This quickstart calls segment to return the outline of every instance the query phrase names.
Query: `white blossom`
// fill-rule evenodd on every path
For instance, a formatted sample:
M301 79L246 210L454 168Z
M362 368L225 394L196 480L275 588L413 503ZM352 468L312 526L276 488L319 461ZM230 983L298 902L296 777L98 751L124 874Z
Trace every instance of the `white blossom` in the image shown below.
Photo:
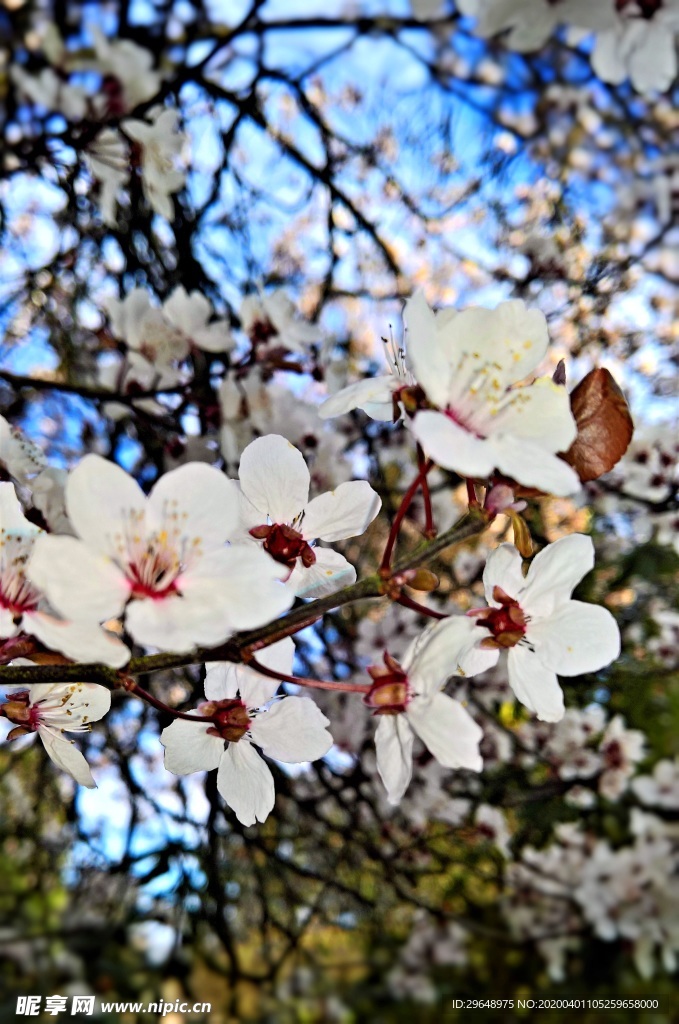
M126 142L117 130L112 128L103 128L83 153L83 160L90 174L100 185L99 201L102 219L107 226L116 228L118 221L116 209L121 190L129 183L130 173L129 149Z
M155 212L169 221L174 219L174 207L169 196L183 189L185 181L185 171L178 166L178 160L186 141L186 134L178 132L179 114L177 110L168 108L157 108L150 116L153 123L139 120L124 120L121 125L124 133L141 147L141 163L142 185L145 196Z
M234 483L213 467L191 462L161 477L147 498L135 480L117 466L96 455L87 455L71 473L66 488L66 508L77 537L41 536L37 541L26 573L31 581L45 590L54 606L63 614L78 620L87 614L102 621L124 617L125 628L136 642L164 650L190 651L197 645L217 645L237 630L263 625L289 607L293 596L279 582L280 568L250 545L226 545L227 537L234 532L238 516L238 496Z
M433 408L420 409L407 423L427 454L439 465L469 477L487 478L496 470L528 486L536 486L559 496L576 492L580 486L576 473L555 453L567 450L577 434L566 389L546 377L520 388L515 385L533 371L545 355L548 343L546 317L537 309L528 310L521 300L506 301L493 310L471 307L459 312L449 309L433 314L420 291L407 302L404 317L407 326L408 358L414 374Z
M97 788L83 754L64 736L65 732L88 732L91 722L101 719L110 709L111 695L108 689L97 684L81 683L56 683L52 684L33 684L28 689L8 693L6 703L0 705L0 715L12 722L15 727L8 735L9 740L35 731L39 735L49 756L59 768L68 773L81 785L91 788Z
M501 649L507 649L509 682L516 697L542 721L557 722L564 716L563 695L556 675L573 676L596 671L617 658L620 651L620 634L614 618L606 608L569 599L574 587L594 566L594 549L590 537L573 534L547 546L532 560L527 575L523 576L521 555L512 545L503 544L490 555L482 578L489 608L471 612L479 626L489 630L491 634L477 644L488 652L495 649L495 662Z
M217 769L217 789L243 825L265 821L274 806L275 796L273 775L254 748L254 743L270 758L287 763L298 763L315 760L324 756L333 744L327 729L329 722L312 700L306 697L276 697L279 683L248 667L226 663L213 663L208 667L204 689L209 702L199 706L198 713L212 718L206 724L177 719L161 733L161 741L165 748L166 769L178 775ZM258 653L258 660L268 668L288 675L291 671L294 649L292 640L287 638Z
M33 636L49 649L58 651L77 661L103 661L116 666L122 665L128 658L127 649L114 638L100 629L94 618L85 608L77 620L72 622L58 616L48 601L43 589L28 577L27 566L39 538L47 536L41 530L25 518L12 484L0 482L0 640L6 641L21 635Z
M582 14L579 23L582 27L594 30L597 34L591 60L593 69L603 81L616 85L630 78L635 90L644 93L668 90L677 74L676 37L679 32L679 0L626 0L607 7L606 21L603 26L596 8Z
M257 294L248 295L242 301L239 314L243 331L247 334L253 345L271 342L290 351L304 353L310 345L319 341L322 335L318 327L306 321L299 316L291 299L283 289L277 289L268 293L261 291Z
M440 692L448 677L459 672L460 661L465 660L468 675L484 669L486 652L471 652L471 631L463 618L455 617L435 624L419 636L409 647L400 664L385 653L384 666L370 669L374 684L364 700L379 718L375 739L378 770L386 789L389 803L398 804L410 784L412 773L412 753L415 735L419 737L440 764L447 768L482 771L482 759L479 752L482 730L459 702Z
M378 513L381 503L379 497L366 481L349 481L309 501L310 475L302 454L281 435L267 435L254 441L242 453L239 471L241 494L241 536L250 536L261 542L269 555L287 569L287 586L291 593L304 597L319 597L355 581L356 571L344 557L331 549L313 546L317 539L330 543L362 534Z

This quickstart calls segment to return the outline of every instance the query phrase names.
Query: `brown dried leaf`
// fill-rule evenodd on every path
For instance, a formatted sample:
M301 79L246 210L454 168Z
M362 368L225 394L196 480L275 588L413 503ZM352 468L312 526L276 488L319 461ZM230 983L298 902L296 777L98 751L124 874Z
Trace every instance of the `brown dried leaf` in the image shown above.
M568 451L561 456L577 472L582 483L598 478L615 466L627 449L633 435L633 423L624 394L608 370L603 367L590 371L574 390L570 397L572 411L577 424L578 432L575 440Z

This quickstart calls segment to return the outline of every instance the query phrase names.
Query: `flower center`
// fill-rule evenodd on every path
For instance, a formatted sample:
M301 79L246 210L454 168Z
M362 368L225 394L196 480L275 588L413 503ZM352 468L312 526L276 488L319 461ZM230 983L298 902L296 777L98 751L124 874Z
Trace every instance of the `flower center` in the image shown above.
M0 529L0 607L11 612L16 623L24 612L36 610L40 599L39 591L31 585L23 572L30 553L33 538L10 533Z
M373 709L373 715L396 715L404 712L411 698L410 688L407 675L398 662L385 652L383 658L385 667L375 666L368 668L368 672L373 680L373 685L363 699L364 704Z
M277 336L279 332L269 319L256 319L249 329L249 337L253 347L266 343L272 338Z
M520 642L526 632L527 618L517 601L510 597L499 587L495 586L493 590L493 600L499 603L501 607L484 609L472 613L477 619L478 624L490 630L492 636L483 639L480 646L485 649L511 648Z
M250 727L250 716L244 703L237 699L231 699L205 703L200 706L201 713L212 718L212 726L207 730L208 734L217 736L231 743L237 742L246 734Z
M188 538L184 533L185 513L179 513L176 501L167 503L163 510L162 528L147 536L145 526L145 515L143 510L128 510L124 517L124 529L114 537L120 567L125 573L131 586L131 597L161 599L173 594L180 593L179 578L194 558L202 554L200 538Z
M30 706L29 690L24 690L9 694L10 699L0 705L0 717L5 717L16 726L7 734L7 740L12 740L29 733L37 731L39 719L37 705Z
M101 89L106 99L106 114L110 117L121 117L126 111L126 107L123 83L114 74L107 74L103 77Z
M662 8L664 4L664 0L615 0L616 8L619 12L623 12L628 8L632 17L637 14L642 18L648 20L652 19L658 10Z
M307 568L314 564L316 560L316 555L309 543L303 538L301 534L286 524L267 524L251 528L249 534L258 540L263 540L263 548L277 561L292 570L295 566L297 559L301 558L303 565Z

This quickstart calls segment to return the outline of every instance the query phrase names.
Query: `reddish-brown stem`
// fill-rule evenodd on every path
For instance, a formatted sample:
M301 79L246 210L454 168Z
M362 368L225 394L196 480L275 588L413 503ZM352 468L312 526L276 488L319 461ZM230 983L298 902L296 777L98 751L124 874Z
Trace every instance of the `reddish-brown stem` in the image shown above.
M125 690L134 694L157 709L171 715L176 718L199 722L206 724L211 720L209 716L185 713L172 708L154 696L129 677L123 683Z
M354 683L348 683L302 678L270 669L258 662L255 658L251 658L247 663L253 669L268 677L306 687L343 692L349 692L368 693L370 689L369 685Z
M422 605L402 592L395 601L397 603L422 615L436 619L444 619L450 616Z
M430 492L426 472L421 484L424 505L425 521L425 535L428 539L432 539L436 534L433 518L433 513ZM417 454L419 471L422 472L426 462L425 456L421 446L417 443Z
M466 483L468 499L469 508L476 508L480 507L475 485L472 479L466 478Z
M404 494L393 521L380 566L380 574L387 577L390 573L391 560L401 524L416 493L432 466L431 460L425 460L417 475Z

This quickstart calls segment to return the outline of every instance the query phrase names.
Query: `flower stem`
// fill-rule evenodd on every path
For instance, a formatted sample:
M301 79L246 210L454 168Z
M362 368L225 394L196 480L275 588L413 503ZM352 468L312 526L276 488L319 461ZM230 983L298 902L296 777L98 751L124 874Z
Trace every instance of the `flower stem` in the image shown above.
M417 491L423 483L433 464L430 460L425 460L421 465L418 473L404 494L393 521L380 566L380 574L385 577L390 575L391 560L401 524L408 510Z
M286 674L279 671L270 669L260 663L253 657L247 661L248 666L265 676L305 687L343 692L351 692L368 693L371 688L369 684L347 683L304 678Z

